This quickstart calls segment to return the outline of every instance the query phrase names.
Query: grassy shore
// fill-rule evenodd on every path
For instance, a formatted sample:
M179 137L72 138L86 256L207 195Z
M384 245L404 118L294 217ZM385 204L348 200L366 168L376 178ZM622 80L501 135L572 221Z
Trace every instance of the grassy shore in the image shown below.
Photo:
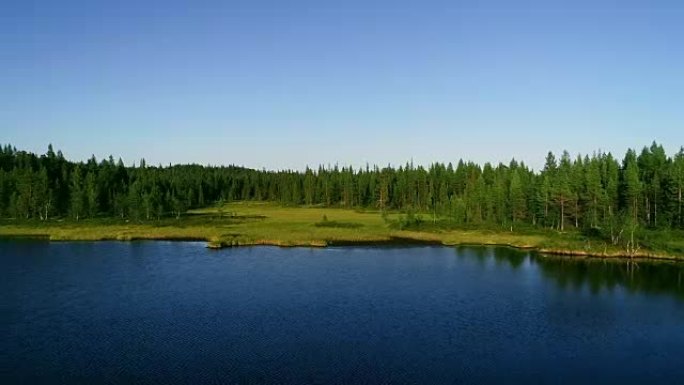
M396 220L399 214L391 214L384 219L378 212L327 208L303 207L283 207L272 203L236 202L223 206L192 211L180 220L166 219L155 221L135 222L111 219L101 220L30 222L21 222L6 220L0 223L0 237L36 237L57 241L134 240L195 240L208 242L208 246L216 248L249 245L299 246L320 247L331 245L412 244L418 243L448 245L502 245L520 248L534 249L544 253L602 257L627 257L625 250L608 245L603 241L587 238L576 232L561 233L548 230L501 231L493 230L449 230L415 231L400 230L388 225L388 221ZM684 245L674 244L670 247L656 250L641 249L631 257L650 258L684 259L678 251L684 249Z

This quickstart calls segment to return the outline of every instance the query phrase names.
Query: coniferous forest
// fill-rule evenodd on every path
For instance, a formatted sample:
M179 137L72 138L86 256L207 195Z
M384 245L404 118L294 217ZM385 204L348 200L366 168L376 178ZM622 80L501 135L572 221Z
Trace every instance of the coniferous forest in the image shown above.
M573 157L567 151L559 155L548 153L542 170L536 172L513 159L509 164L477 164L462 160L454 164L435 163L427 168L410 164L397 167L322 167L300 171L269 171L230 166L172 165L163 167L147 165L143 159L136 166L127 166L113 158L98 160L93 157L86 162L70 161L50 146L45 154L40 155L18 150L10 145L0 148L0 217L21 220L49 221L56 218L77 221L87 218L119 218L138 221L155 220L163 217L180 218L187 210L237 200L274 201L289 205L316 205L431 214L455 226L538 227L565 231L573 229L600 231L611 234L626 225L647 229L684 229L684 147L671 156L656 142L638 151L630 149L621 159L607 153Z

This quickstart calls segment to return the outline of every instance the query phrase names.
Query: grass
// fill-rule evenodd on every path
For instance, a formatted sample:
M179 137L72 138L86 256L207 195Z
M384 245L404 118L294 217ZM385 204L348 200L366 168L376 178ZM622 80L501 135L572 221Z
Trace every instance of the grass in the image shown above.
M343 228L358 228L363 227L363 224L351 222L328 221L327 221L316 222L315 225L317 227L322 227Z
M317 246L359 244L397 244L422 243L452 245L505 245L514 247L536 249L549 253L599 256L625 256L624 250L607 245L601 241L586 237L577 232L560 233L555 231L534 229L523 229L514 231L479 229L452 229L430 228L415 230L401 229L391 225L399 220L399 214L390 214L383 218L379 212L317 207L285 207L272 203L250 202L235 202L224 205L221 209L213 207L192 211L179 220L171 219L138 222L110 219L73 221L25 222L6 220L0 222L0 237L39 237L55 241L136 240L193 240L206 241L210 247L250 245L305 246ZM638 257L653 257L684 258L684 244L674 236L675 241L668 242L655 240L651 249L640 250Z

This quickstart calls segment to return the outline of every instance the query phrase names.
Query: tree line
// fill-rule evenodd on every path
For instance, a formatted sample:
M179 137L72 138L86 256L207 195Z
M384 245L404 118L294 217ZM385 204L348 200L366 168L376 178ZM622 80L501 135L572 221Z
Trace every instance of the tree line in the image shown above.
M662 146L654 143L638 152L630 149L620 161L608 152L572 158L566 150L558 157L549 151L542 171L535 172L523 163L513 160L508 164L477 164L460 160L456 165L436 163L426 167L410 163L397 167L321 167L299 171L269 171L230 166L173 165L152 167L142 160L137 165L127 166L111 157L98 161L94 156L86 162L71 162L50 146L43 156L18 150L10 145L0 146L0 217L46 221L56 217L73 219L114 217L131 220L148 220L170 217L180 218L187 210L235 200L276 201L284 204L376 209L429 213L457 225L534 226L564 230L571 228L588 229L618 229L617 223L650 228L684 228L683 196L684 182L684 147L669 157Z

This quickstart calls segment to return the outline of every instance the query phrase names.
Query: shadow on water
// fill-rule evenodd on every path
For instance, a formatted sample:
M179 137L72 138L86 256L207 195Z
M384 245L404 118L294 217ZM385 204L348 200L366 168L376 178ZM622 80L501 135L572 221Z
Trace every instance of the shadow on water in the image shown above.
M607 259L581 258L543 255L533 252L504 247L468 247L456 247L457 256L474 259L483 266L492 261L498 266L506 265L514 270L520 269L527 261L529 265L538 270L543 277L552 281L560 288L570 290L582 290L586 288L592 293L597 294L604 290L611 291L617 287L621 287L632 293L670 295L684 302L684 263L663 261L642 261L635 263L620 259L611 260Z
M456 246L456 253L459 257L470 258L474 258L479 264L484 265L490 260L493 260L498 266L507 265L515 270L519 269L530 256L529 252L507 247L480 246Z
M621 260L612 260L590 259L571 260L561 257L538 256L532 257L543 276L553 279L559 287L579 289L586 287L593 293L598 293L604 290L611 290L617 287L623 287L633 293L660 294L672 295L680 300L684 300L684 264L667 262L647 262L631 263Z

